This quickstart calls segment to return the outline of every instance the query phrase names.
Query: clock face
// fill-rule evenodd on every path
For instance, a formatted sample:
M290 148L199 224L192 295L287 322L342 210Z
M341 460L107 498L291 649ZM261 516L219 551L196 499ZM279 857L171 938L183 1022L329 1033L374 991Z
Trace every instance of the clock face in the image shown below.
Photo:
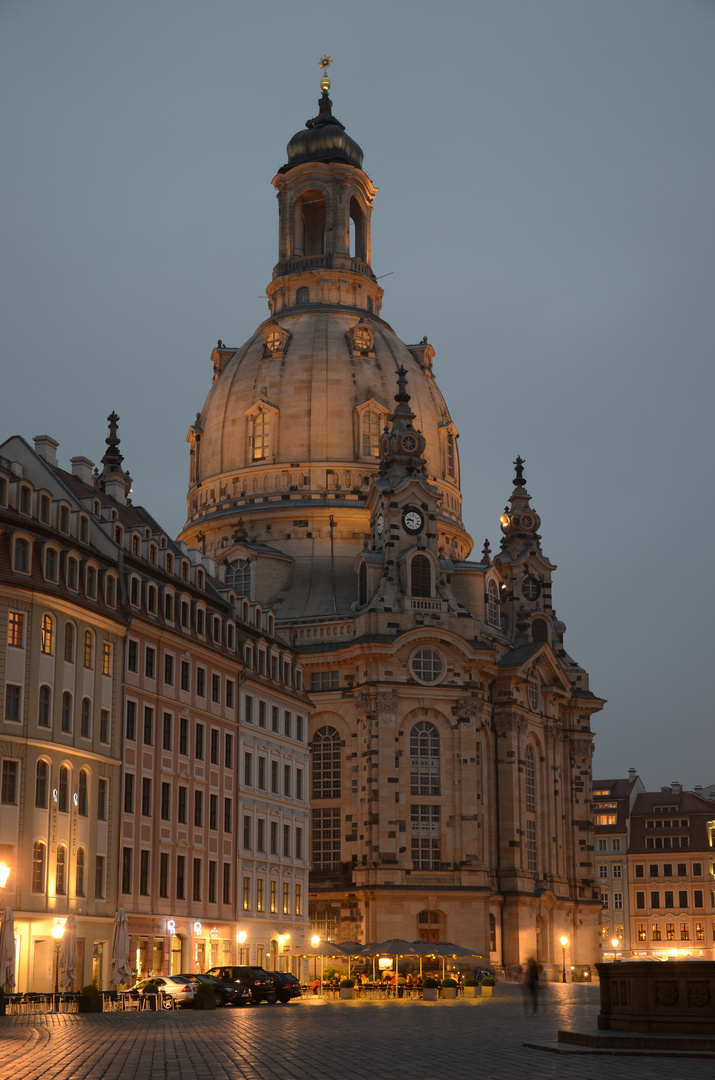
M381 512L376 519L376 532L378 536L382 536L384 529L384 517Z
M413 507L409 507L404 510L402 518L403 525L406 531L415 534L422 530L424 523L424 517L421 511Z

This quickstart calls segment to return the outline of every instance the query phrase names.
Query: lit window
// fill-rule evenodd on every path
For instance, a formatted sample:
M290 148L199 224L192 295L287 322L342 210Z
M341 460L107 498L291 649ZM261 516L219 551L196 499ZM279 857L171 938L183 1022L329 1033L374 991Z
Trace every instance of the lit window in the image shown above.
M498 607L499 603L498 592L496 581L490 580L487 589L487 600L486 607L487 621L490 625L499 626L499 611Z
M262 410L260 410L253 419L252 426L252 461L265 460L269 454L270 432L270 419L267 413Z
M92 669L93 664L93 639L91 631L87 630L86 629L84 637L84 667Z
M20 648L23 648L24 634L24 614L15 612L10 612L8 618L8 645Z
M379 446L381 419L377 412L367 411L362 414L362 455L366 457L379 457Z
M39 841L34 843L33 848L32 876L31 887L33 893L44 893L45 883L46 851L45 844Z
M112 655L112 645L108 642L103 643L102 668L102 674L107 676L111 675Z

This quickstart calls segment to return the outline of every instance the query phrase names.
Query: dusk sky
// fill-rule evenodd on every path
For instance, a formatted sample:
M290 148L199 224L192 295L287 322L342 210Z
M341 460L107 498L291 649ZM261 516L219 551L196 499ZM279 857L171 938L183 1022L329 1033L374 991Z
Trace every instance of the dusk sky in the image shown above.
M707 553L714 532L715 127L713 121L715 5L711 0L366 0L362 3L210 0L0 0L0 106L2 117L0 308L0 436L51 434L64 468L75 454L101 460L110 410L118 412L125 465L134 478L133 498L175 535L184 524L188 466L186 434L210 387L210 353L218 338L238 347L268 315L265 290L277 257L277 205L271 179L286 159L286 142L317 110L320 55L330 53L333 111L364 151L364 168L379 189L372 222L372 266L385 290L382 316L407 343L427 335L436 351L434 371L459 430L465 517L478 559L486 536L499 549L499 516L512 490L514 457L521 455L546 554L557 566L553 595L568 651L591 673L591 689L609 703L596 718L595 778L623 777L634 766L650 789L678 780L688 787L715 782L715 742L712 701L714 571Z

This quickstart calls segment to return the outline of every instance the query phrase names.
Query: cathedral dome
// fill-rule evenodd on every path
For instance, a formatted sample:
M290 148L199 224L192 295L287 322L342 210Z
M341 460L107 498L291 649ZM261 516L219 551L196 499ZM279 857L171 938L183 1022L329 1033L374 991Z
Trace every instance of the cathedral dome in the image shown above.
M309 162L334 162L347 164L362 169L363 159L363 150L347 133L343 124L332 115L332 102L325 90L319 100L319 112L317 116L307 121L304 128L293 136L287 145L288 163L281 168L280 172L286 172L297 165Z

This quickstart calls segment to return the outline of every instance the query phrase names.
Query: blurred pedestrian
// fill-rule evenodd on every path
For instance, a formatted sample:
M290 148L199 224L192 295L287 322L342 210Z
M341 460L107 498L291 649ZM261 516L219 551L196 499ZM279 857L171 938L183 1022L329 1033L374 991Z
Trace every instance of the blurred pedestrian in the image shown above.
M532 1015L537 1014L539 991L539 968L533 956L527 962L526 971L524 979L525 992L524 995L524 1011L528 1014L530 1007Z

